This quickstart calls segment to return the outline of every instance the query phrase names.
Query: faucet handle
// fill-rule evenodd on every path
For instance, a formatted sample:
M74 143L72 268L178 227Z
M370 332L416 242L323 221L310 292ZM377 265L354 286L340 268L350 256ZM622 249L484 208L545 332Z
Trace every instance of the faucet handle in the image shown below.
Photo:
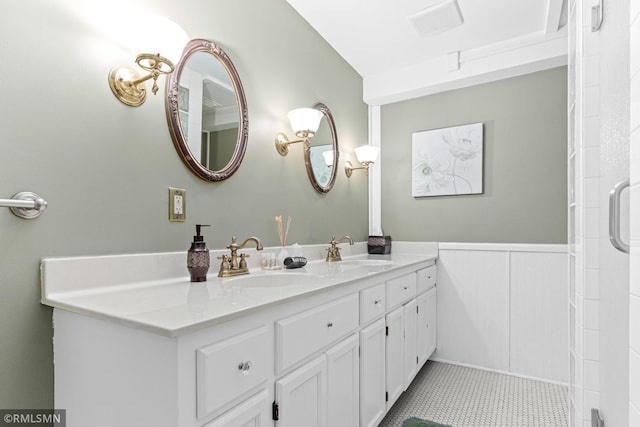
M229 259L227 255L225 254L226 255L219 256L216 258L222 260L221 265L221 270L225 269L226 270L230 269Z
M247 268L247 265L246 258L250 256L249 255L242 253L240 255L240 259L239 268L243 269Z

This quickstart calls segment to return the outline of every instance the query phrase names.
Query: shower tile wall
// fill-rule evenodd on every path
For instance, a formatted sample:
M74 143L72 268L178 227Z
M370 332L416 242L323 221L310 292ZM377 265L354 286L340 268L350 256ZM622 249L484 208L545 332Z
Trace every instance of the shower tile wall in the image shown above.
M640 102L640 0L630 0L630 42L631 46L630 69L631 82L630 86L631 94L630 98L631 106L630 126L631 134L630 154L631 162L630 174L631 190L631 218L637 218L640 214L640 110L638 106ZM629 378L640 378L640 223L632 221L630 231L631 235L630 290L630 351L629 355L630 363ZM629 425L640 425L640 385L638 381L632 381L630 386L629 419Z
M600 60L599 33L591 31L590 23L591 1L581 0L570 0L569 5L569 149L569 237L570 250L569 269L570 287L569 291L570 317L570 426L590 426L590 409L599 407L599 225L599 189L600 183L599 160L599 66Z

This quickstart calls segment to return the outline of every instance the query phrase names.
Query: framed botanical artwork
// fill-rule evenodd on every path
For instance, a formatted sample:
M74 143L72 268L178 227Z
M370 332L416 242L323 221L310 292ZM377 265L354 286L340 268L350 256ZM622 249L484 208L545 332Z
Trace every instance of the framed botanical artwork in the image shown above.
M483 193L483 123L465 125L412 133L412 196L417 197L450 195L477 194Z

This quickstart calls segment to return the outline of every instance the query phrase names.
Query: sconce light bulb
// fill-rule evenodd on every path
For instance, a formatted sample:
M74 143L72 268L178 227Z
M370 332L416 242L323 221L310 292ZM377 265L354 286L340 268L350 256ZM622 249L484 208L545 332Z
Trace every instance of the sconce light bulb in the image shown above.
M333 160L334 154L333 150L327 150L329 151L324 151L322 154L325 162L328 167L332 167L333 165Z
M324 115L321 111L313 108L299 108L289 111L288 116L292 128L297 136L301 138L313 137L317 131L321 120Z
M377 159L379 152L379 148L371 145L363 145L353 149L359 162L363 164L367 164L374 163Z

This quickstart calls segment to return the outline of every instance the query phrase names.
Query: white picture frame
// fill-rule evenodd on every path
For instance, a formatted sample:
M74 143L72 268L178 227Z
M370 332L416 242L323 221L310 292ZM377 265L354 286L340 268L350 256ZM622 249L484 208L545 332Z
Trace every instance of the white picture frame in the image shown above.
M475 123L466 125L416 132L412 134L412 197L422 197L452 195L479 194L483 193L483 123Z

